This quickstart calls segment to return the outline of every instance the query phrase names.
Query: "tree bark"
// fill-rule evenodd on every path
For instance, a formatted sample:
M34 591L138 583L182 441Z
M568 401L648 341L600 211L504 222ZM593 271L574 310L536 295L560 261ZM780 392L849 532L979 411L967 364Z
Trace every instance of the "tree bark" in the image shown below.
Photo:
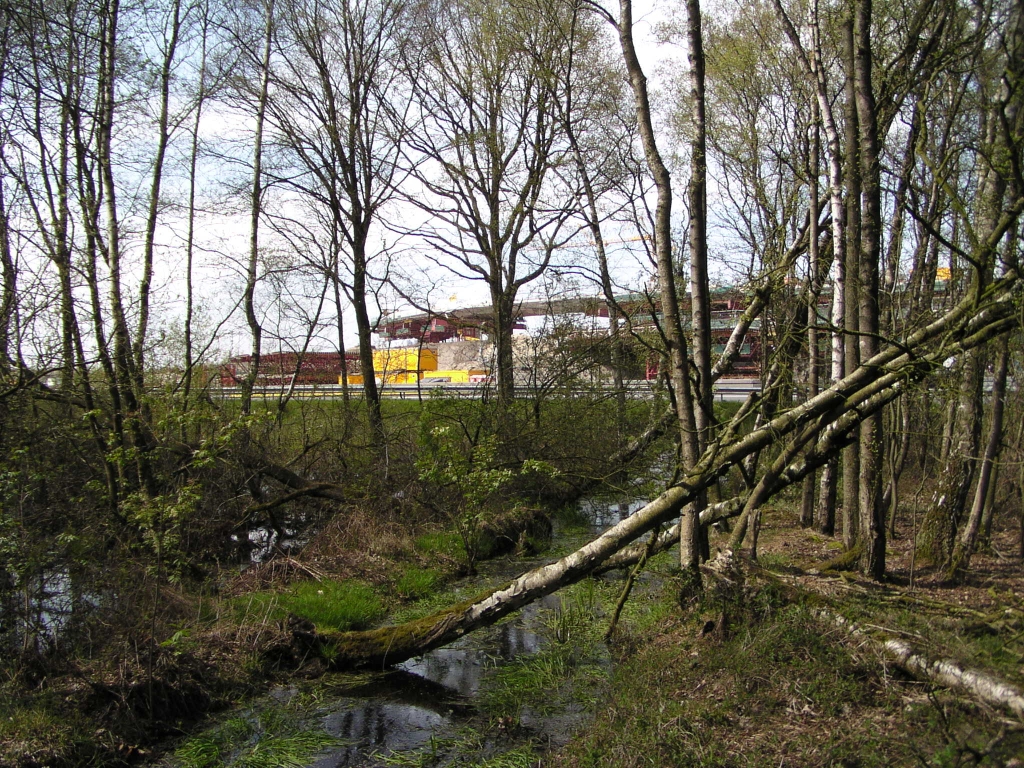
M985 354L982 349L968 351L962 358L963 382L954 439L930 508L922 522L919 552L932 564L942 567L951 566L956 536L963 521L968 494L975 474L975 460L980 444ZM1016 126L1021 101L1024 97L1020 84L1021 71L1024 67L1024 13L1015 5L1008 21L1000 33L999 47L1005 52L998 82L982 83L989 92L984 114L986 159L979 170L978 197L980 214L975 236L987 237L1004 217L1004 203L1008 188L1007 178L1020 180L1019 160L1012 159L1019 148L1013 144L1017 139L1006 132L1007 125ZM965 299L979 301L993 278L997 250L993 250L980 259L969 259L972 266ZM1011 259L1008 269L1015 269L1015 260ZM1013 189L1014 197L1020 194L1020 189ZM1006 83L1014 83L1017 87L1007 88Z
M832 334L832 383L836 382L853 369L853 360L847 360L842 328L849 302L846 248L846 209L843 197L842 148L831 99L826 89L825 74L822 64L821 45L817 3L813 4L812 32L813 36L811 52L806 51L792 22L779 0L773 0L773 5L789 40L797 54L803 70L814 85L816 99L826 139L825 147L828 164L833 258L836 272L833 287L832 321L837 330ZM823 471L818 514L820 531L834 531L834 514L837 493L838 462L829 462Z
M982 459L971 510L965 525L956 542L947 574L949 578L955 579L962 575L969 567L977 542L993 475L994 464L998 457L1002 442L1003 423L1009 355L1008 340L1004 337L998 344L992 395L992 408L987 445Z
M697 435L697 453L703 453L712 437L714 425L712 379L711 307L707 244L707 161L705 79L705 63L700 0L686 0L690 99L691 105L690 180L688 190L689 214L690 286L692 353L696 383L695 402L692 407ZM698 559L708 559L707 529L699 526L699 517L707 503L706 492L698 495L693 504L684 514L695 522L694 534L698 541ZM694 571L697 565L687 553L688 560L682 565Z
M859 263L859 353L862 360L871 360L880 348L879 305L880 301L879 264L881 256L881 192L878 123L872 79L871 28L872 0L856 0L854 23L854 39L855 43L854 76L856 108L858 118L861 173L861 229ZM862 570L872 578L880 581L885 575L886 532L884 509L881 502L881 490L883 451L882 415L877 413L865 419L860 428L859 540L863 545Z
M663 328L668 349L669 377L673 388L676 412L679 424L682 467L686 470L696 466L699 455L696 423L689 375L686 343L682 327L671 247L671 210L672 198L671 177L657 146L645 76L636 54L632 31L632 0L620 0L618 34L636 106L637 119L646 160L656 186L657 200L654 221L654 235L661 304L664 320ZM680 530L680 559L683 568L699 580L699 522L692 511L685 515Z
M809 289L807 335L807 397L815 397L819 391L819 363L820 355L818 336L818 304L821 288L819 269L819 214L818 201L819 189L820 133L818 108L815 101L812 107L811 137L809 144L808 176L809 180L808 281ZM801 505L800 521L803 528L814 525L817 476L813 473L804 481Z
M241 384L241 411L244 416L251 412L253 392L259 374L262 348L262 325L256 313L255 295L259 273L259 224L262 213L263 179L263 138L269 92L271 54L274 31L275 0L265 0L265 22L262 57L260 63L260 82L256 105L256 118L253 151L253 168L250 194L249 231L249 250L243 301L245 315L251 338L251 357L249 369Z
M209 33L211 22L209 6L202 6L200 64L194 117L192 125L189 158L187 215L185 280L186 302L184 322L184 358L185 366L182 383L182 409L186 412L189 408L195 370L193 331L194 315L194 272L197 168L199 156L201 121L207 96L208 58ZM183 425L183 440L188 440L187 429Z
M852 370L860 364L859 328L861 240L861 152L855 76L855 53L854 18L856 13L855 0L848 0L842 27L845 73L844 104L846 140L845 151L846 211L845 286L843 327L844 337L844 355L846 370ZM844 451L842 460L843 480L842 503L843 543L848 552L857 546L860 510L861 452L858 440Z

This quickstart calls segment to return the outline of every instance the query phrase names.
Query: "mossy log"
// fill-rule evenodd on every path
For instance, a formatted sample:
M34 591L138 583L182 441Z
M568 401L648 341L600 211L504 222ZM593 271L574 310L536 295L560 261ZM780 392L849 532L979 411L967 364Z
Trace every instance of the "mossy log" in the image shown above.
M401 662L452 642L472 631L492 624L536 600L584 578L606 559L653 528L673 518L694 493L683 485L669 489L639 511L566 557L523 574L508 584L430 616L393 626L359 632L309 633L303 638L336 669L378 669Z
M491 515L480 521L476 528L477 547L482 557L490 557L515 551L537 552L550 542L552 531L551 519L545 511L538 508L517 506L503 514Z

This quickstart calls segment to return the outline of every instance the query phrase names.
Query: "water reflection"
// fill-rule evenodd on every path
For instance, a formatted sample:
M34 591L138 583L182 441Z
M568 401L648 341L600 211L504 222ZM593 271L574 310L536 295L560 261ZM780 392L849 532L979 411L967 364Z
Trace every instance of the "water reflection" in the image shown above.
M74 601L71 576L66 568L44 572L39 578L32 580L37 602L36 607L39 625L47 636L54 638L67 627L74 609Z
M610 501L606 499L584 499L579 502L579 511L590 520L592 528L596 531L600 531L617 524L627 518L640 509L647 503L647 499L638 499L634 498L618 501Z
M401 664L399 668L413 675L435 683L462 696L473 696L479 691L484 667L488 660L487 655L481 650L449 647L435 650L423 656L409 660Z
M37 652L56 646L79 613L99 606L100 602L98 595L83 592L68 568L46 569L28 576L16 587L18 598L17 603L9 603L0 609L0 636L10 631L9 641L15 646L26 647L33 646Z
M458 733L460 724L473 723L478 714L473 703L487 684L488 669L543 650L547 637L543 627L563 606L561 597L555 593L524 607L515 617L371 677L348 682L340 677L334 689L339 695L322 721L326 731L345 743L318 759L313 765L317 768L348 768L389 764L389 755L427 748L433 738L443 740ZM537 711L525 706L520 715L522 726L535 738L552 746L565 743L589 715L580 705L570 703L559 711ZM595 533L619 522L644 506L645 500L632 498L614 501L595 499L580 502L580 512L589 519ZM544 561L499 560L481 564L480 588L511 577ZM270 541L253 541L266 546Z
M400 703L391 703L376 701L332 713L324 718L324 728L329 734L346 742L346 746L336 749L313 764L317 768L340 768L364 763L367 753L376 751L395 752L417 749L426 745L434 733L450 722L447 717L424 708Z
M543 637L533 627L543 619L543 611L561 606L558 596L550 596L528 607L514 620L496 626L478 636L466 637L453 644L399 664L391 671L338 689L343 694L339 708L324 719L325 729L332 735L346 741L345 747L334 750L314 764L318 768L338 768L372 763L371 755L418 749L427 744L432 736L441 736L458 720L473 715L472 701L485 683L486 669L521 655L537 653L543 646Z

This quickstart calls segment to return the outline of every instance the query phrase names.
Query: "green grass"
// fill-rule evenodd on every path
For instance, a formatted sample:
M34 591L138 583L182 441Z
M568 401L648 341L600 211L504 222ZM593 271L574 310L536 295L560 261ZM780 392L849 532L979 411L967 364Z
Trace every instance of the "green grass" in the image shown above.
M415 600L400 606L388 616L388 623L396 625L422 618L436 613L462 601L480 590L466 585L448 585L442 587L436 591L430 592Z
M462 559L465 555L465 548L461 538L455 531L434 531L422 534L414 539L414 545L417 550L426 555L440 555Z
M461 735L453 737L431 738L428 746L421 750L384 754L379 752L373 755L374 762L395 768L437 768L441 766L448 768L532 768L538 764L539 754L532 745L511 745L506 743L496 744L487 739L483 732L473 728L464 728Z
M533 748L529 746L523 746L508 751L476 764L476 768L532 768L538 764L538 756Z
M871 695L867 677L841 648L825 641L819 628L797 608L793 613L740 628L724 643L694 643L697 626L690 625L675 642L652 642L653 637L631 638L636 651L616 667L613 698L592 730L580 738L562 764L578 766L690 765L696 766L769 765L788 749L779 739L793 737L792 728L757 724L803 717L800 713L813 711L816 718L831 718ZM840 754L858 743L819 735L810 742L793 746L785 764L814 765L843 764ZM889 765L883 751L858 765ZM757 739L743 740L744 729L758 729ZM870 755L876 747L866 742L863 750ZM808 750L801 759L799 748Z
M602 595L592 581L585 581L562 591L562 607L543 616L541 632L548 638L548 645L535 654L521 657L492 671L481 696L482 708L493 717L518 721L525 706L543 715L563 709L571 702L587 705L592 703L606 682L607 674L602 666L604 625L598 618Z
M21 699L8 695L11 690L0 690L0 719L0 765L11 765L60 763L89 741L91 732L75 713L65 711L59 701L50 696L43 695L28 699Z
M410 567L402 573L395 583L395 588L400 597L412 600L422 598L432 593L441 578L440 574L435 570Z
M297 713L284 705L275 705L257 713L232 717L220 725L186 741L174 754L173 764L179 768L296 768L310 763L320 752L340 742L316 727L306 727Z
M592 523L591 518L580 510L576 504L560 507L553 514L553 522L557 523L562 535L585 534L592 532Z
M598 710L596 722L562 751L545 759L545 765L576 768L603 766L625 768L653 765L724 766L812 765L817 766L911 766L995 765L1024 748L1024 734L1008 733L1001 743L996 737L999 727L974 707L947 694L927 695L928 689L887 674L875 656L850 645L845 634L816 620L807 606L787 603L782 593L765 589L727 603L714 598L684 614L667 598L650 597L645 607L627 604L616 649L618 655L609 698ZM706 621L720 622L725 609L728 629L700 636ZM992 759L972 760L971 754L997 743ZM666 580L664 593L673 594L672 580Z
M1014 684L1024 685L1024 605L1014 592L999 593L991 590L992 604L978 613L969 605L947 604L942 600L916 602L913 594L904 602L874 598L871 594L861 595L852 593L837 599L837 610L850 620L883 627L906 634L911 643L933 658L950 658L966 666L986 669Z
M310 581L293 584L286 591L278 593L262 593L244 598L246 611L251 615L254 608L259 612L277 620L291 614L312 622L319 631L347 631L367 628L384 616L385 608L381 599L369 585L353 580L340 581L326 580L321 582Z

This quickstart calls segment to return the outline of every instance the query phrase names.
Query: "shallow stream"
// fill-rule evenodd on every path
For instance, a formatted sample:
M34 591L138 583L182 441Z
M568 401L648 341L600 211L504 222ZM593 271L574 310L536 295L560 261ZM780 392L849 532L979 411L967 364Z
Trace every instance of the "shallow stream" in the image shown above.
M612 661L603 643L594 639L607 622L591 586L589 594L549 595L496 625L471 634L450 645L375 674L328 674L316 683L314 694L304 684L275 689L265 703L252 706L248 717L258 719L260 707L284 706L303 711L303 726L332 737L333 743L307 764L316 768L407 766L524 765L535 751L563 745L592 715L596 689L606 682ZM579 511L586 524L567 530L556 523L550 553L533 559L503 558L481 563L478 575L460 586L462 593L469 595L551 560L556 553L568 551L641 507L641 502L581 501ZM566 646L569 626L589 640L578 645ZM519 684L533 688L534 698L516 698Z
M424 756L417 762L407 753L408 764L445 765L459 762L460 754L436 755L440 751L447 753L468 750L484 755L499 753L513 741L526 740L555 744L564 743L584 720L587 713L569 706L572 711L546 711L543 717L535 716L526 708L520 710L513 740L508 726L499 728L488 739L483 732L491 725L477 703L480 696L487 693L498 668L539 652L550 642L542 624L561 609L561 598L552 595L523 609L514 619L472 634L455 643L406 662L380 674L347 682L344 675L322 681L338 696L323 719L324 729L341 743L311 764L317 768L398 764L397 754L424 750L438 756L435 762ZM482 742L471 736L485 736Z

